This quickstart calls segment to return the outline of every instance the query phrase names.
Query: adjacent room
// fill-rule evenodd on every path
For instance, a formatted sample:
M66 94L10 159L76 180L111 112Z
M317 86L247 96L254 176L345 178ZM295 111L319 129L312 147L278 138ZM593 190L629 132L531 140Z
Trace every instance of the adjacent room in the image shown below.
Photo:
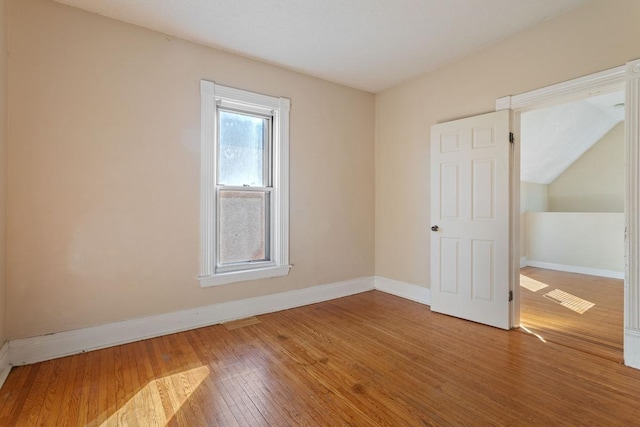
M199 0L0 0L0 426L65 425L289 426L482 425L634 425L640 393L640 224L639 181L640 101L640 2L633 0L499 0L484 1L284 0L278 2ZM522 102L552 88L555 94L578 87L594 92L578 106L566 107L564 101L525 111ZM449 236L450 224L467 216L477 221L482 236L466 241ZM547 294L558 289L593 304L578 314ZM456 302L459 315L446 315L437 304L463 290L475 305ZM448 125L488 117L502 122L453 133ZM500 325L476 320L478 303L484 314L499 306ZM596 291L582 294L570 281L584 275ZM606 110L600 117L577 118L576 108ZM526 176L526 146L539 164ZM515 176L515 152L522 153L522 177ZM579 150L563 148L568 136L582 143ZM525 144L529 134L536 134L546 147ZM546 304L570 316L551 318ZM465 147L472 151L468 160L453 157ZM442 180L469 191L431 185ZM505 232L503 240L492 240L494 228ZM561 135L569 121L580 129ZM525 118L541 115L528 129ZM592 319L580 327L573 318ZM568 161L553 149L574 156Z
M614 92L523 113L521 117L521 190L520 194L521 228L521 327L547 340L576 348L621 362L623 358L624 258L625 153L624 146L624 92Z

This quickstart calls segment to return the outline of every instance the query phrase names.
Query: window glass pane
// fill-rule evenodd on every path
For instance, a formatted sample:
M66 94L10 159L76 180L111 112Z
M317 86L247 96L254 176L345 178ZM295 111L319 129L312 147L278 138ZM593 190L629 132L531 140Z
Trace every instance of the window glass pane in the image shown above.
M268 236L269 220L268 216L269 202L269 193L252 191L224 191L220 192L219 215L219 264L266 260L269 258L268 249Z
M268 119L228 111L220 110L219 137L219 184L234 186L269 186L265 179L265 161L268 151L267 131L269 123Z

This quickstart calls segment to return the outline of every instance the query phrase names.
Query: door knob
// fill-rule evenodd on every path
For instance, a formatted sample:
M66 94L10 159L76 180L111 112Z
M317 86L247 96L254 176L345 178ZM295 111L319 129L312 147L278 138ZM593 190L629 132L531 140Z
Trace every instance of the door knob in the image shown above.
M431 230L435 232L439 230L439 227L436 225L435 225L431 227Z

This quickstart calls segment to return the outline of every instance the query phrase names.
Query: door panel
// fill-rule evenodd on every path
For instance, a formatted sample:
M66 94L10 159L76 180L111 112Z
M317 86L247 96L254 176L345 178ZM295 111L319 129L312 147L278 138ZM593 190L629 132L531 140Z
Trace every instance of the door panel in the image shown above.
M442 263L441 267L442 275L441 288L443 292L455 295L459 293L459 264L459 243L460 245L459 239L447 238L442 238L440 246L441 254L440 258Z
M495 200L495 159L483 159L472 161L472 216L473 220L494 220Z
M441 212L442 218L453 219L459 219L459 206L460 194L459 181L460 183L459 175L460 165L457 163L441 164L441 180L444 186L452 190L444 194L441 194Z
M509 128L509 110L484 115L431 126L431 222L439 227L431 235L431 285L432 310L438 312L506 329L511 327L509 293L510 288L509 277L510 254L509 249L509 177L510 157Z
M492 301L493 297L493 291L495 287L494 281L493 268L495 262L494 251L494 241L474 240L472 242L472 298L488 301Z

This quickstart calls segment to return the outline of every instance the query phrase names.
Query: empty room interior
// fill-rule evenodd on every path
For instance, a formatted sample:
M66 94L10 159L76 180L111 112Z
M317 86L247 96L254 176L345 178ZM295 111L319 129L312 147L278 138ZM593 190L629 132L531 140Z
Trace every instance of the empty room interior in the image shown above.
M348 1L88 0L0 0L0 426L140 426L637 425L640 420L640 3L636 0Z
M623 361L624 237L625 187L624 170L625 159L624 140L624 92L619 91L525 112L521 118L521 223L521 327L545 339L618 361Z

